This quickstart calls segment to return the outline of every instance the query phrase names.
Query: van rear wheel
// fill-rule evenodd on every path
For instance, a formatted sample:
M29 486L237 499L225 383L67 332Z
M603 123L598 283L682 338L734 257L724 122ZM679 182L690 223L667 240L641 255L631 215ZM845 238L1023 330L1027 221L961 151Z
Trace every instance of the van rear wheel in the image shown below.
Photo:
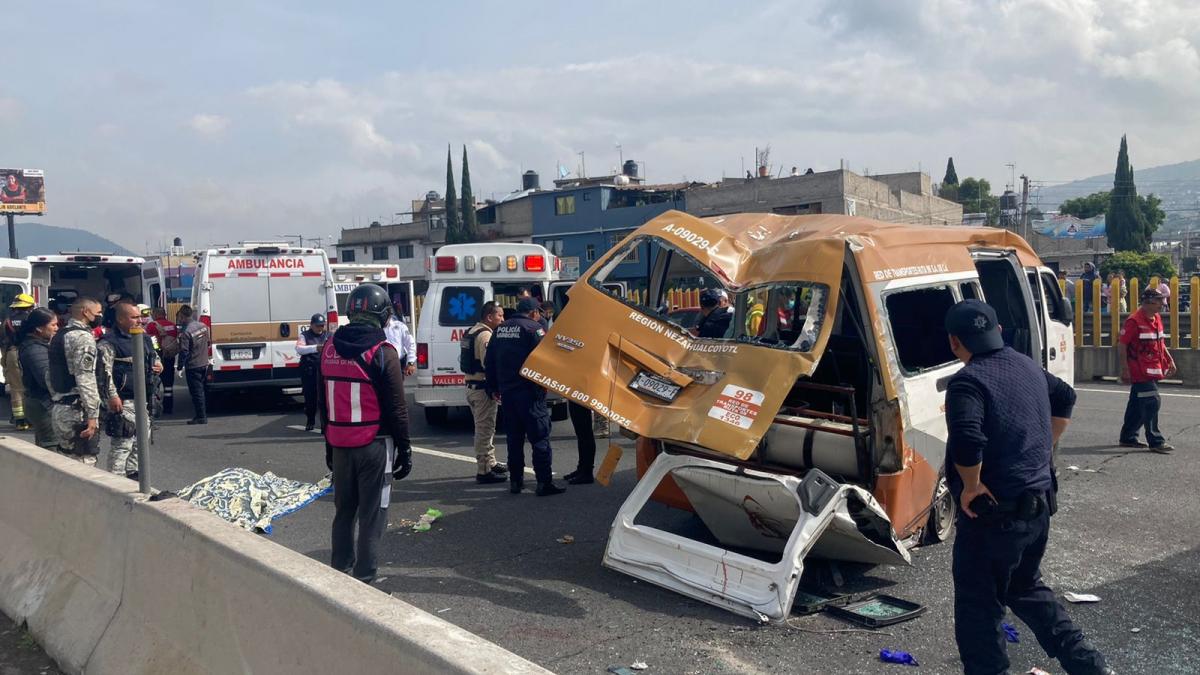
M954 526L956 504L947 482L944 473L939 478L933 497L929 517L922 535L922 544L933 544L946 542L949 538Z
M437 407L423 406L424 415L426 423L431 426L444 426L448 420L449 407Z

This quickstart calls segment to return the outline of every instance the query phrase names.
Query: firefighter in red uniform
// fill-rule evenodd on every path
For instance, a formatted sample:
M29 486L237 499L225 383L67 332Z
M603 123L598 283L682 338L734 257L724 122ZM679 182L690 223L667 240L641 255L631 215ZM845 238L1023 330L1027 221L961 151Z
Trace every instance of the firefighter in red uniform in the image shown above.
M1158 417L1161 404L1157 385L1158 381L1176 374L1176 365L1166 346L1164 329L1159 313L1163 306L1164 298L1157 289L1146 289L1141 295L1141 306L1127 318L1121 331L1118 346L1120 369L1120 381L1131 385L1130 394L1119 439L1120 447L1145 448L1160 454L1170 454L1174 449L1159 430ZM1139 430L1145 428L1146 442L1138 440Z
M404 367L394 347L387 342L383 329L392 311L387 291L374 284L361 284L351 293L346 304L350 323L336 331L323 347L320 364L323 428L326 441L326 463L332 471L336 512L332 523L331 566L369 584L377 574L377 546L386 528L391 479L404 479L412 469L404 386ZM356 520L358 525L357 543L354 530Z

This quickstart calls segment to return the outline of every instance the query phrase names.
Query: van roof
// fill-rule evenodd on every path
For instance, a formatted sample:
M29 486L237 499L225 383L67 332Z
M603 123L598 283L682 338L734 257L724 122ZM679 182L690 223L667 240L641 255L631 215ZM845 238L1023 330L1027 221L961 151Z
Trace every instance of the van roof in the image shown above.
M759 213L747 213L701 219L678 211L669 211L645 223L630 236L653 236L669 243L706 264L731 288L779 280L809 280L836 286L840 280L843 255L848 246L867 280L882 280L934 274L974 271L970 248L1014 249L1023 265L1038 265L1038 259L1032 248L1017 235L1004 229L914 225L884 222L865 218L832 214L789 216Z

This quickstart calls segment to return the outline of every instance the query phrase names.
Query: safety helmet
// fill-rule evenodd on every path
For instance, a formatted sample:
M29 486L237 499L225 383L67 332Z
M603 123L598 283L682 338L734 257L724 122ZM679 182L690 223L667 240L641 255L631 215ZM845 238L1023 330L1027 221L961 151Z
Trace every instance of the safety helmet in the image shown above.
M36 303L34 299L30 294L22 293L16 296L10 305L10 308L15 309L24 309L33 308Z
M137 308L141 316L145 317L149 317L151 313L151 307L145 304L138 303Z
M347 301L347 313L352 319L357 314L366 314L377 318L381 325L391 316L392 310L390 299L385 289L378 285L372 284L360 284L350 294Z

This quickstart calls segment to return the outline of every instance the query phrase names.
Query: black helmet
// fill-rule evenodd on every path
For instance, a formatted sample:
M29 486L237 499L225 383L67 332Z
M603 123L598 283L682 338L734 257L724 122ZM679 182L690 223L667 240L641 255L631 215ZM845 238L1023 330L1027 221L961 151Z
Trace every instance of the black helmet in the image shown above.
M377 318L381 325L387 321L392 311L390 300L386 290L380 286L373 284L360 284L349 295L346 306L348 316L352 318L357 314L366 314Z

